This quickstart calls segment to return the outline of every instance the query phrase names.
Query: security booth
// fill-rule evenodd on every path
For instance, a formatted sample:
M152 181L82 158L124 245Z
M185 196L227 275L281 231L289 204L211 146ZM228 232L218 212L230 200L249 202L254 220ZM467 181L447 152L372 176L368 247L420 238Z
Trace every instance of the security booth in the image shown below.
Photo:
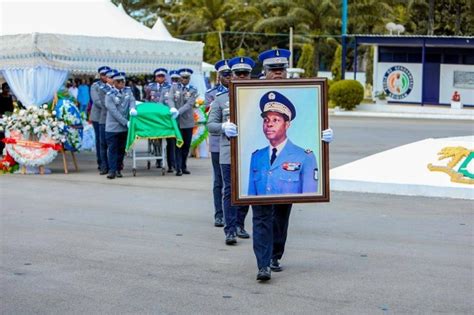
M399 103L439 105L450 105L455 92L460 96L461 101L464 106L474 106L474 37L448 36L428 36L406 35L402 36L382 35L355 35L354 40L355 47L362 45L374 45L373 74L373 95L385 92L389 103ZM354 67L357 70L357 56Z

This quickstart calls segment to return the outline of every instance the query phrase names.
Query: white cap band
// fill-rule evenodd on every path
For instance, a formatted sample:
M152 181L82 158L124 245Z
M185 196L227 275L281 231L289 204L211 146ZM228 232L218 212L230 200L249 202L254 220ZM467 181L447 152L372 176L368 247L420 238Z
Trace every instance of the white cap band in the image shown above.
M289 108L283 104L279 102L269 102L265 104L264 109L262 114L269 111L273 112L277 112L286 115L291 121L292 116L291 112Z
M263 61L263 64L264 66L274 64L288 64L288 59L283 57L275 57L273 58L268 58Z
M222 65L221 67L219 67L217 71L220 72L228 70L230 70L229 66L226 64Z
M241 70L241 69L244 70L252 71L252 67L248 64L244 63L239 63L232 66L232 71Z

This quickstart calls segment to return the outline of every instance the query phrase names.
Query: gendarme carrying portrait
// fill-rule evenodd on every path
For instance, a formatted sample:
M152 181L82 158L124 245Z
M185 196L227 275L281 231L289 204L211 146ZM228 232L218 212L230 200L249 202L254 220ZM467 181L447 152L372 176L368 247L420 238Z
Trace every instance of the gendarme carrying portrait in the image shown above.
M325 80L281 80L277 82L261 81L245 82L234 82L231 91L231 118L237 125L239 134L233 143L233 179L234 183L233 202L237 204L254 204L327 201L329 197L327 171L327 147L321 139L321 132L327 125L327 110L325 102Z

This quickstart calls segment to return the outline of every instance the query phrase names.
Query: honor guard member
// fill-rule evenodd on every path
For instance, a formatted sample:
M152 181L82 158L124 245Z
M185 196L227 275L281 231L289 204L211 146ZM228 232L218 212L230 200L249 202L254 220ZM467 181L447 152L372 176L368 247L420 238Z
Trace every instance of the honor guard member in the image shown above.
M284 250L287 237L288 222L292 204L281 204L273 205L256 205L252 207L253 211L253 230L254 252L256 256L258 269L257 280L266 281L271 278L271 270L276 272L283 271L279 261L282 257ZM263 67L265 72L265 79L269 80L274 79L287 79L288 58L292 55L290 51L283 49L275 49L263 52L259 56L259 60L263 63ZM333 136L332 129L323 131L322 140L326 142L331 142Z
M101 86L100 93L101 104L104 104L101 108L99 120L99 126L100 148L101 162L102 162L100 175L104 175L107 174L109 170L108 163L108 158L107 156L108 152L105 128L106 130L106 121L107 109L105 105L105 101L106 95L113 87L113 81L112 77L119 72L115 69L111 69L106 72L106 83Z
M106 129L105 129L108 148L109 170L108 179L113 179L116 177L122 177L122 170L126 144L129 121L129 115L136 115L135 104L135 100L131 88L125 86L125 81L126 77L124 72L118 72L113 75L114 86L109 90L106 96L105 104L107 109L106 120Z
M222 133L210 133L209 140L209 150L211 153L211 158L213 169L213 184L214 210L214 226L219 227L224 227L222 200L223 180L219 160L219 153L220 149L219 140ZM217 94L220 94L227 91L230 80L232 75L232 71L228 65L228 60L220 60L215 64L215 68L218 74L219 83L214 87L206 92L205 96L206 102L206 106L209 107L214 100Z
M216 99L211 105L211 109L207 125L210 132L214 134L220 134L220 150L219 159L224 185L223 206L225 221L224 234L225 232L225 241L227 245L234 245L237 241L236 237L245 238L250 238L249 234L245 231L244 226L245 218L249 208L248 206L233 206L231 203L231 163L230 142L229 138L237 135L236 126L229 122L230 115L229 104L229 93L226 91L216 95ZM255 63L251 58L245 57L238 57L231 59L228 63L233 74L232 78L241 80L250 79L250 75Z
M100 145L100 140L99 125L100 115L101 109L105 107L105 102L104 104L105 97L101 99L101 88L106 84L107 80L106 74L111 68L107 66L103 66L98 69L100 79L92 84L90 91L92 102L93 100L93 105L91 109L90 118L92 122L95 136L96 152L97 161L98 165L98 169L101 170L102 163Z
M164 104L169 92L170 85L166 81L166 76L168 73L167 69L163 68L159 68L154 71L155 82L149 83L145 90L146 96L146 100L151 102L162 103Z
M191 69L183 68L178 71L181 79L181 83L173 84L169 91L168 104L173 117L178 117L178 124L183 140L183 144L181 148L175 147L176 171L176 176L181 176L184 174L191 174L187 167L187 159L192 139L192 131L194 127L194 113L193 109L198 93L196 88L189 84L191 76L193 72Z
M208 108L214 100L217 94L227 91L230 80L232 75L232 71L228 65L228 60L224 59L219 61L215 64L215 68L218 74L218 83L212 88L206 91L205 96L206 105Z
M168 74L168 70L164 68L159 68L154 71L155 82L148 84L145 90L146 97L145 97L147 101L159 103L166 104L169 92L171 86L166 80L166 75ZM168 171L169 173L173 172L174 158L175 143L175 139L171 138L167 138L167 159ZM150 140L150 144L154 146L154 150L160 155L162 154L161 149L161 139L159 140ZM156 166L161 169L161 160L156 160Z
M292 143L287 136L287 131L290 127L291 122L296 116L296 109L289 99L277 91L269 91L262 96L260 103L261 115L263 119L263 131L269 142L269 145L252 153L250 168L248 195L264 195L287 194L316 193L318 184L317 172L318 172L316 157L312 151L308 149L304 149Z

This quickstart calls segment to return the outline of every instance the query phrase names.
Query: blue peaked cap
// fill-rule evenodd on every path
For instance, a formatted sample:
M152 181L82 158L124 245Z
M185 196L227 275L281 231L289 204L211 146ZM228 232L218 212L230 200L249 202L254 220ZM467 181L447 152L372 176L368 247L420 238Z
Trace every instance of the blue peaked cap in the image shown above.
M160 75L164 75L168 74L168 70L164 68L159 68L155 69L153 73L154 73L154 76Z
M180 76L178 72L178 70L173 70L169 71L169 74L171 78L179 78Z
M193 74L193 70L188 68L181 68L183 69L179 69L178 72L180 76L191 76Z
M117 80L124 80L126 79L126 75L125 72L119 72L115 73L112 77L112 79Z
M294 106L289 99L280 93L276 91L270 91L261 96L260 102L261 116L265 117L267 112L276 112L287 116L290 121L296 117L296 111Z
M228 64L228 60L226 59L218 61L215 65L215 68L217 72L228 71L230 71L230 68Z
M103 66L99 68L98 69L98 73L100 74L104 74L111 69L111 68L107 66Z
M252 58L248 57L234 57L228 61L229 67L230 67L232 71L237 71L242 70L251 72L254 67L255 67L255 63Z
M108 77L111 78L116 74L118 73L118 70L114 69L110 69L104 74Z
M290 55L291 57L291 53L289 50L283 49L274 49L272 50L268 50L264 52L263 52L259 55L259 59L263 64L264 67L275 68L285 68L288 66L288 62Z

